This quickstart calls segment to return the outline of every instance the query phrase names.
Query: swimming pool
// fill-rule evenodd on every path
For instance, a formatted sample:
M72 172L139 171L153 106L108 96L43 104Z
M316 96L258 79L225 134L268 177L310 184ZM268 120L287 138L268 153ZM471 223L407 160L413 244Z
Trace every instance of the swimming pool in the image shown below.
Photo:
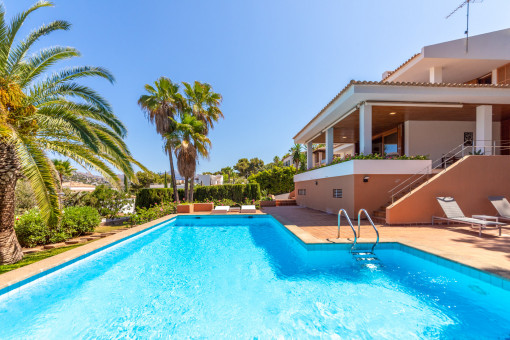
M319 337L408 339L413 338L510 338L510 292L401 250L399 244L383 245L376 253L380 261L370 268L353 259L347 250L319 247L315 250L309 250L280 224L269 216L239 217L202 217L198 219L191 216L173 219L4 294L0 298L0 339L37 338L176 338L315 338Z

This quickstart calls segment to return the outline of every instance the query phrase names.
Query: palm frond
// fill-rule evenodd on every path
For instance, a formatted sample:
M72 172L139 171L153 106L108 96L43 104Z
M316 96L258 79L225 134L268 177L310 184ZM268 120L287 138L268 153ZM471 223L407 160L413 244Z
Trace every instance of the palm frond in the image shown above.
M18 141L15 145L17 156L21 164L23 174L30 183L40 210L43 217L50 226L56 226L60 213L57 190L53 176L52 166L43 151L31 140L20 135Z

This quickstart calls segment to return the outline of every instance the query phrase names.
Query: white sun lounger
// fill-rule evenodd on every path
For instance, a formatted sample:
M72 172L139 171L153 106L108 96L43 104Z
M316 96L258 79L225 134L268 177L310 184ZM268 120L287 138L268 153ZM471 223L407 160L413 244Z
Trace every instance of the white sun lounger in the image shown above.
M510 204L506 198L502 196L488 196L489 199L497 211L498 213L498 217L497 215L498 221L500 220L506 220L510 221Z
M210 213L215 214L225 214L230 211L230 206L216 206L212 212Z
M436 199L442 208L446 216L447 217L442 217L432 216L432 225L436 219L440 220L444 220L448 222L458 223L471 225L472 228L478 228L479 232L480 238L481 236L482 229L499 229L499 234L501 237L501 226L506 224L503 223L467 217L464 214L453 197L437 197Z
M240 213L256 213L256 209L255 205L243 205L242 204Z

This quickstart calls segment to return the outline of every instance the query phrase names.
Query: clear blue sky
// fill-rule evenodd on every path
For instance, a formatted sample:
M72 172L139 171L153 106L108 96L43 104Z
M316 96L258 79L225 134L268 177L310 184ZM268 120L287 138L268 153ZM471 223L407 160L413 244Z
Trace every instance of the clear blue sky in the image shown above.
M56 33L44 39L42 45L68 45L78 48L84 55L72 63L104 66L112 71L117 80L114 86L102 81L94 81L91 85L105 96L112 104L116 113L128 127L127 143L136 158L155 172L168 170L168 159L162 151L162 141L145 119L137 104L137 99L143 92L143 86L161 76L168 76L174 81L201 81L210 83L224 98L222 107L225 117L209 135L213 144L210 160L200 160L199 172L216 170L236 163L239 158L258 157L269 163L275 155L284 155L292 145L292 137L351 80L380 80L383 71L394 69L426 45L463 37L465 26L465 9L445 21L445 16L459 5L463 0L322 0L318 1L302 0L179 0L54 0L56 7L38 11L29 21L25 31L36 25L56 19L69 20L73 25L71 31ZM510 27L510 0L487 0L471 5L470 31L472 35ZM5 0L8 17L32 4L36 0Z

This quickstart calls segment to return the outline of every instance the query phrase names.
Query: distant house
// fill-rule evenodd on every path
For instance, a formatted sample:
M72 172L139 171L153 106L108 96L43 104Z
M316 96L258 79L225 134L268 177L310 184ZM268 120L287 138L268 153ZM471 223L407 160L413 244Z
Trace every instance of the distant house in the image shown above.
M206 175L200 174L195 176L195 183L205 186L219 185L223 185L223 175Z
M343 207L353 218L362 207L390 224L409 223L429 223L432 215L443 215L435 196L454 196L466 215L479 214L492 215L496 213L486 196L501 195L510 198L510 84L510 29L469 37L469 50L465 38L427 46L393 71L384 72L382 81L351 81L317 114L294 136L294 143L306 144L308 172L295 175L296 200L299 205L334 213ZM336 159L347 154L380 155L393 160L349 160L338 164ZM407 159L424 154L428 159ZM325 144L325 148L313 149L317 144ZM318 164L331 166L314 169Z
M86 192L90 192L94 191L96 187L95 185L78 182L71 181L69 182L63 182L62 184L62 188L65 189L69 189L73 191Z
M287 155L282 158L283 166L289 166L293 165L292 157L291 155Z

